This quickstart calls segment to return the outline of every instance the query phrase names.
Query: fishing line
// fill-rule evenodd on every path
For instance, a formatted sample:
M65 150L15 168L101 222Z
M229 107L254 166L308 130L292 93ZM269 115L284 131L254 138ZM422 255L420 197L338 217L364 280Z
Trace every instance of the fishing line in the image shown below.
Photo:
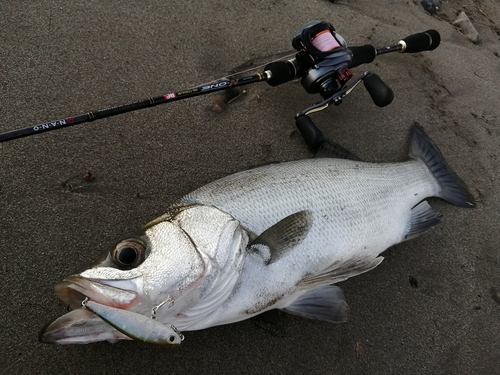
M319 50L323 52L331 51L332 50L336 48L340 47L340 45L329 30L325 30L320 32L311 39L312 44Z
M279 61L295 56L296 52L295 50L294 52L277 58L268 62L262 64L248 69L230 74L204 83L200 85L192 86L188 89L192 89L197 87L198 86L203 86L221 81L222 80L227 80L235 76L244 74L252 71L257 70L271 63Z

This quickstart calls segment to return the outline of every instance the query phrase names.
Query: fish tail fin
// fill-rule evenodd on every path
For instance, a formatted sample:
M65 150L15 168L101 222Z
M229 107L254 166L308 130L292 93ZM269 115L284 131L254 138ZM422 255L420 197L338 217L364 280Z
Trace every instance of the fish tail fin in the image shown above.
M423 161L434 177L437 181L440 187L439 197L453 204L463 207L470 208L476 206L473 197L463 180L456 174L446 161L440 150L431 138L425 133L424 129L419 123L415 122L412 127L410 137L410 157L419 159Z

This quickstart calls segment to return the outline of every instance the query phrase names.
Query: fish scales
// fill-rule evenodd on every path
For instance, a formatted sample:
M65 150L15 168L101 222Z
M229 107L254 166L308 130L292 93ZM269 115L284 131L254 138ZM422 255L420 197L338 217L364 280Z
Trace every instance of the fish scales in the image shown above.
M390 164L373 164L334 159L312 159L271 165L238 173L218 180L192 192L187 199L200 203L214 206L236 218L249 230L258 234L287 216L299 211L309 209L313 214L313 226L309 237L315 241L322 238L329 240L323 236L315 237L312 233L330 229L337 235L337 242L349 236L351 230L360 233L364 228L371 235L375 229L385 226L394 229L393 223L400 223L402 217L409 218L409 210L424 198L436 194L439 190L436 180L432 177L423 163L419 161ZM384 219L374 222L373 218ZM327 245L326 241L318 245Z
M212 205L239 219L243 226L255 233L260 233L285 217L296 212L307 209L313 211L312 226L307 237L289 257L267 267L259 267L263 261L258 257L246 260L240 285L241 294L235 293L219 310L212 320L203 324L215 325L234 316L233 321L241 320L242 312L260 311L252 308L253 304L266 305L265 301L272 301L294 290L307 273L294 265L307 263L313 272L337 261L339 269L353 261L370 263L377 265L382 259L377 260L378 255L388 247L403 240L408 229L411 209L424 198L438 193L439 186L422 161L412 161L401 163L374 164L334 159L313 159L271 165L234 174L211 183L191 193L187 199L203 204ZM269 280L268 284L258 283L261 279ZM202 328L200 323L189 328ZM267 310L274 305L267 303Z

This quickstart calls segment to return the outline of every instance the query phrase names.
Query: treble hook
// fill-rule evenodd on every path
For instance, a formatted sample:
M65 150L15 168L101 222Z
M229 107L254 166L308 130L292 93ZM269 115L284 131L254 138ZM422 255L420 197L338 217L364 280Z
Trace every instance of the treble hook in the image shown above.
M168 308L172 307L174 303L174 302L173 298L169 295L167 295L167 299L159 304L159 305L153 307L151 311L151 317L152 319L156 319L156 313L158 309L164 305L164 304L169 303ZM173 326L172 328L174 328Z

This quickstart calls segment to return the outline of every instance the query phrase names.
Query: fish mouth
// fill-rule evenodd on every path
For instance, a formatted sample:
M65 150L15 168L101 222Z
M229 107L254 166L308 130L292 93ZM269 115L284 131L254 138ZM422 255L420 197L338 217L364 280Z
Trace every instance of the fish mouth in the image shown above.
M39 334L39 341L44 343L59 344L83 344L101 341L115 342L119 340L131 340L131 338L118 331L96 315L84 307L81 303L87 298L101 304L127 310L138 303L139 294L133 280L124 280L114 281L89 279L74 274L55 286L56 295L73 310L48 323ZM116 286L118 285L132 289L123 289Z
M81 307L66 314L46 324L39 333L38 338L41 343L54 344L85 344L103 341L108 341L112 343L122 340L133 340L112 327L96 315L85 308Z
M138 298L138 294L135 290L135 284L131 281L125 280L121 280L117 282L104 280L89 279L76 275L68 277L61 282L55 285L55 289L56 295L63 301L68 304L71 309L76 309L81 307L83 302L86 298L104 305L124 309L128 309L136 303ZM125 289L117 287L116 283L124 284L123 286L131 287L131 289Z

